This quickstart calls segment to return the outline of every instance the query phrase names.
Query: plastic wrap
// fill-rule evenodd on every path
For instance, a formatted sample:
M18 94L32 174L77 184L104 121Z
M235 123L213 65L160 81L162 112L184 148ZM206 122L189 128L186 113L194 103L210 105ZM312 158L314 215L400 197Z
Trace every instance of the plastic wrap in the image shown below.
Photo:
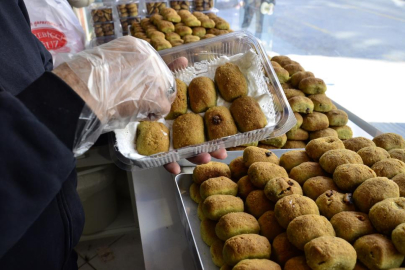
M125 127L130 122L145 120L156 120L162 118L168 114L176 94L175 81L172 73L156 51L146 41L127 36L89 50L84 51L74 56L66 63L69 67L87 88L81 96L85 96L86 106L82 111L76 132L74 151L76 155L80 155L92 145L101 133Z

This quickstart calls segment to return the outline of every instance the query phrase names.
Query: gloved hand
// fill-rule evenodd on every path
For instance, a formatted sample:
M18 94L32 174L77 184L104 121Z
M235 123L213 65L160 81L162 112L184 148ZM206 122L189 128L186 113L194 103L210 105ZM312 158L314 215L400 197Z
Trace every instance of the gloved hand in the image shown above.
M167 115L176 96L175 80L169 68L154 49L145 41L130 36L126 36L89 50L85 50L73 56L71 60L55 69L54 73L60 77L71 86L86 103L91 110L85 108L82 113L76 138L74 153L80 154L87 150L95 141L101 133L125 127L127 123L134 121L159 119Z

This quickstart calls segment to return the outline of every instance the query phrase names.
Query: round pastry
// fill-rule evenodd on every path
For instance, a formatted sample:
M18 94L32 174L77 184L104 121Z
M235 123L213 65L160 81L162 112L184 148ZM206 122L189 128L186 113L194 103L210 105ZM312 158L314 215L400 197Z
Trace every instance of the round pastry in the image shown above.
M361 149L357 152L361 157L362 159L364 164L370 167L372 167L375 163L384 159L390 158L390 156L388 152L384 149L379 147L366 147Z
M238 213L230 213L223 216L221 218L218 222L215 229L217 235L221 240L225 241L230 238L237 235L244 234L258 234L260 230L259 224L255 217L247 213L240 212Z
M289 75L290 76L291 76L298 72L305 71L303 67L301 65L297 64L293 64L295 63L291 64L290 64L283 66L284 69L288 71Z
M344 211L339 213L338 213L332 217L330 221L336 233L336 236L342 238L351 243L360 237L366 235L374 233L375 231L367 214L361 212L349 211Z
M200 194L202 199L204 200L208 197L214 195L231 195L236 196L238 192L238 185L230 179L226 177L222 176L214 178L207 179L209 180L203 182L200 187Z
M217 99L215 85L211 79L207 77L195 77L190 83L188 88L188 92L191 110L195 113L199 113L204 112L210 108L216 106L216 101Z
M217 162L212 161L208 163L196 166L193 172L192 178L195 183L200 184L209 179L212 178L223 176L229 178L231 177L231 173L229 167L225 163Z
M172 128L173 140L173 148L176 149L187 146L199 144L203 143L205 141L204 126L203 119L200 115L191 113L187 113L178 117L174 120Z
M313 73L311 72L305 71L301 71L296 73L295 73L291 76L290 81L291 85L296 88L299 86L300 81L308 77L315 77Z
M288 174L284 168L278 165L272 163L266 162L257 162L252 164L249 168L248 173L249 178L253 185L259 188L263 189L267 183L267 182L273 178L280 177L288 177Z
M216 222L207 218L201 221L200 230L201 237L204 242L205 243L209 246L211 246L215 241L219 241L219 239L216 234L215 231Z
M301 127L301 128L306 130L309 131L316 131L328 128L329 124L328 119L325 114L317 112L313 112L313 113L303 116L303 123Z
M393 182L394 182L398 185L400 194L401 197L405 197L405 173L401 173L392 178Z
M307 262L311 269L318 270L341 269L350 270L355 267L357 258L356 251L348 242L343 239L337 237L331 236L323 236L318 238L314 239L305 245L305 253L307 260Z
M279 148L283 147L287 140L287 138L286 134L284 134L278 137L271 138L266 140L260 141L260 143L273 146Z
M165 119L171 120L175 119L179 116L185 114L187 111L187 85L182 81L176 78L176 84L177 90L176 97L171 106L171 109L169 113L166 117ZM171 33L169 34L174 34L178 35L175 33Z
M322 137L324 138L320 138L312 140L307 144L305 148L307 153L312 159L317 160L325 153L330 150L341 149L345 149L344 145L342 141L336 137Z
M237 128L229 110L223 106L215 106L217 107L212 107L207 110L204 116L207 134L208 136L208 140L212 140L233 135L237 133Z
M301 113L310 114L313 112L314 106L313 102L308 98L303 96L296 96L289 99L288 100L289 103L293 112Z
M333 179L337 186L343 191L348 191L353 192L361 184L368 179L372 178L377 177L376 173L372 169L365 165L361 164L345 164L338 166L335 170L333 174Z
M352 199L352 193L340 193L334 190L329 190L320 195L316 200L316 204L317 204L321 214L330 219L336 214L345 211L356 211L354 203Z
M282 227L286 229L289 223L297 217L304 215L310 214L314 214L319 215L319 211L317 206L315 202L309 198L298 194L294 194L282 198L278 200L274 208L275 215L278 222Z
M308 140L309 136L309 134L306 130L299 128L297 129L288 131L286 134L288 140L303 141L304 141Z
M246 212L251 213L254 217L258 218L262 215L267 211L275 209L274 208L274 203L267 199L265 195L263 190L255 190L250 193L249 194L246 199Z
M378 177L369 179L364 182L354 191L353 196L354 201L357 207L364 213L368 213L371 207L375 205L375 204L388 198L395 198L399 197L399 190L398 185L394 182L385 177Z
M304 141L293 141L287 140L286 144L281 148L284 149L300 149L305 148L306 144Z
M310 157L307 155L306 151L302 150L293 150L285 153L280 157L279 164L281 166L289 172L291 169L305 162L311 161Z
M337 133L334 129L330 128L325 128L327 129L324 129L312 132L309 133L309 139L312 140L325 137L334 137L338 138L338 134Z
M269 180L266 185L264 189L264 192L267 198L271 201L275 203L280 199L284 197L289 195L296 194L303 195L302 189L298 182L294 180L287 177L277 177Z
M238 157L230 162L229 166L231 173L231 178L236 181L243 177L243 176L247 175L248 169L248 167L244 165L243 157Z
M315 200L321 195L325 192L329 190L333 190L338 191L339 189L331 178L324 176L315 176L317 177L308 178L310 179L306 180L303 186L303 191L305 195L314 200Z
M362 137L357 137L349 139L348 139L344 141L343 142L345 146L345 148L351 150L355 152L357 152L361 149L367 147L374 147L376 146L374 142L372 140Z
M332 127L338 134L339 139L344 140L351 139L353 136L353 132L351 128L349 126L345 125L346 126Z
M253 185L248 176L244 176L237 182L238 188L238 194L241 198L246 199L249 194L254 190L258 189Z
M232 270L233 268L234 267L225 264L219 269L222 270Z
M404 255L400 254L396 249L394 245L391 240L380 234L372 234L363 236L356 241L353 245L356 251L358 260L370 269L390 269L400 267L404 259Z
M389 198L377 203L371 208L369 213L369 217L375 229L379 232L388 235L400 224L405 222L405 198L401 197L397 198Z
M170 134L169 130L163 123L157 122L148 121L144 121L139 123L136 134L136 149L140 155L144 155L148 155L147 156L162 152L168 152L170 144L169 134Z
M264 236L271 242L273 242L274 238L278 235L284 232L284 230L278 223L275 217L274 211L266 211L258 220L258 222L260 226L260 234Z
M325 93L327 89L326 85L322 79L312 77L308 77L306 78L301 80L298 87L301 90L306 94L309 95L317 94L321 94Z
M243 155L243 159L245 166L250 167L253 163L258 162L267 162L272 163L278 165L279 163L279 158L275 154L268 150L252 146L249 146L244 150Z
M302 91L295 89L285 89L284 92L287 99L287 100L293 97L297 96L301 96L305 97L305 95Z
M195 202L198 204L203 200L200 194L200 185L196 184L197 183L192 183L189 190L190 194L190 198Z
M393 158L397 159L403 162L405 162L405 149L393 149L389 151L389 153L392 159Z
M401 223L403 224L399 224L393 231L391 236L393 244L394 244L397 249L401 254L405 255L405 223Z
M289 241L286 233L282 233L275 237L275 238L272 244L272 259L277 262L281 265L283 265L290 259L297 256L302 255L302 251L299 250Z
M277 67L281 68L281 66L278 62L274 61L271 61L272 68L273 67Z
M202 207L202 203L201 201L198 205L197 212L198 217L201 221L205 219L205 217L203 213Z
M251 234L242 234L231 238L226 241L223 250L223 254L224 260L227 265L234 265L242 260L247 259L269 259L271 252L271 246L268 240L264 237L259 235Z
M224 244L224 242L220 240L217 240L211 244L210 249L211 256L212 260L216 266L220 267L225 264L223 259L222 252Z
M217 85L219 91L221 95L226 101L230 102L242 96L246 96L248 91L248 84L246 78L240 70L238 66L232 63L227 63L224 65L222 65L217 68L215 74L215 81Z
M264 259L246 259L241 261L236 265L234 266L233 270L281 270L282 268L276 263L270 260Z
M392 158L389 158L382 160L375 163L371 168L375 172L377 176L382 177L386 177L390 179L401 173L405 173L405 163L397 159Z
M346 112L342 110L337 109L333 109L326 113L326 115L329 121L329 124L331 127L336 126L345 126L348 122L348 116Z
M335 236L335 232L331 223L323 216L318 215L314 214L309 214L297 217L289 223L287 230L287 235L290 242L296 247L301 250L304 250L304 246L313 239L323 236Z
M198 26L200 27L194 27L192 30L192 34L195 36L197 36L201 38L201 37L205 36L206 32L206 29L204 27Z
M230 107L230 111L235 121L239 131L244 132L264 128L267 124L267 120L258 102L254 98L247 96L242 96L233 101Z
M293 168L290 172L289 177L293 179L299 183L299 184L303 185L307 179L318 176L326 176L325 172L317 162L305 162Z
M286 60L292 60L289 57L281 55L277 55L279 56L274 56L271 58L271 62L272 61L276 62L280 64L282 62Z
M244 206L243 202L240 198L230 195L212 195L203 201L202 209L205 217L206 217L212 220L218 220L224 215L228 213L235 212L244 212Z
M290 259L285 263L284 270L311 270L311 268L307 265L305 256L298 256Z
M303 118L300 113L296 112L294 112L294 115L297 121L295 126L290 129L291 130L295 130L301 127L303 122Z
M280 83L283 83L288 81L290 77L289 76L289 72L283 68L281 67L275 67L273 68L278 78Z
M335 170L339 165L346 164L363 164L363 162L361 158L357 153L350 150L344 149L337 149L333 150L330 150L325 153L320 157L319 162L319 163L324 170L329 173L333 174Z
M388 151L394 149L405 149L405 141L403 137L397 134L393 133L384 133L374 138L373 141L376 145L377 146L383 148Z
M332 103L330 99L324 94L314 94L316 95L311 95L307 97L312 100L314 104L314 111L319 112L330 112L328 111L332 110Z

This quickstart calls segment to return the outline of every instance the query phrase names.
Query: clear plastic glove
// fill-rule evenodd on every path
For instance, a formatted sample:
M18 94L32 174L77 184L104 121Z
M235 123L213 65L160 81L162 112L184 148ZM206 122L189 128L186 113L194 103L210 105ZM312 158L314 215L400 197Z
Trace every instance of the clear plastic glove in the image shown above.
M88 107L83 109L77 130L74 151L76 155L80 155L91 147L101 133L124 127L130 122L144 120L155 120L166 116L169 112L176 95L175 80L168 67L158 54L147 42L130 36L126 36L89 50L83 51L73 56L70 60L53 71L68 83L82 98L86 103Z

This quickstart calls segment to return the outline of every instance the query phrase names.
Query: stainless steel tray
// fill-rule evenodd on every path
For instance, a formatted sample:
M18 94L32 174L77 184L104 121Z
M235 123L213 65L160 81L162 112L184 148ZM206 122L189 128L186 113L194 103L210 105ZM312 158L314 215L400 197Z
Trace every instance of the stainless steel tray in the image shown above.
M219 269L212 261L210 253L210 248L202 241L200 234L200 221L197 214L198 205L190 198L189 188L193 182L191 174L180 174L175 177L176 186L178 193L176 197L177 205L179 210L181 221L183 225L188 243L192 254L193 254L196 269L201 270L217 270ZM279 157L286 152L291 151L291 149L284 150L270 150ZM225 163L229 164L230 160L226 159ZM240 156L242 155L242 151L238 151ZM237 156L233 156L235 159Z

